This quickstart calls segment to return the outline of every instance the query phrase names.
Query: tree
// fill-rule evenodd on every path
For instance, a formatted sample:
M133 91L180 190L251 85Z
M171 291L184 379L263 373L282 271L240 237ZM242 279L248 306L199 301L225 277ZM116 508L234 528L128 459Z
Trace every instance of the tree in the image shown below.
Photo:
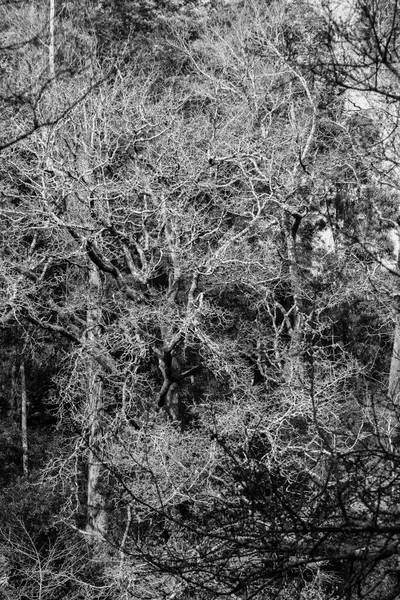
M398 51L396 42L399 24L399 14L396 2L379 3L360 0L350 5L343 15L338 17L332 7L328 4L325 13L325 24L327 54L325 60L317 63L317 69L342 90L347 90L347 102L370 113L371 126L379 119L383 125L378 132L378 143L375 135L369 144L370 163L368 167L374 171L376 179L382 188L399 191L397 150L398 142L398 105L399 97L396 91L399 75L397 69ZM388 386L389 396L394 399L398 393L399 367L399 338L400 332L397 316ZM398 202L397 195L390 207L390 211L384 214L377 202L372 207L381 220L383 227L391 229L392 237L398 238ZM394 310L398 313L396 284L395 284L393 302ZM398 280L398 263L393 265L392 275Z
M257 295L263 289L258 280L254 297L246 293L247 309L255 299L261 324L276 333L265 338L274 342L274 363L268 362L268 355L253 335L239 338L243 348L249 337L257 350L255 363L265 385L266 371L276 368L276 386L272 407L256 388L242 386L251 379L240 354L234 368L226 371L233 409L223 402L195 412L200 435L201 456L194 459L188 447L189 465L183 470L173 431L159 457L153 445L166 436L155 423L149 430L147 443L142 441L146 431L134 429L119 438L120 463L112 449L107 466L120 485L123 500L137 517L135 529L129 517L126 531L133 529L128 541L121 530L121 540L134 570L143 559L157 571L169 575L169 593L186 597L201 589L205 597L229 594L246 597L304 596L308 590L343 597L396 597L398 593L397 566L396 449L392 422L397 422L397 407L385 399L386 378L374 383L372 400L365 383L377 365L366 360L365 371L354 339L348 345L338 323L332 324L329 311L341 311L356 298L378 298L382 315L374 314L364 327L372 332L377 320L384 323L390 285L379 243L389 235L376 235L381 224L390 222L396 195L386 194L382 210L376 210L376 195L381 193L380 181L367 180L368 147L362 147L357 136L368 132L369 123L355 127L353 119L345 119L340 101L323 106L323 94L332 91L306 79L302 67L296 67L268 37L271 33L257 13L258 36L256 50L247 41L256 37L241 25L250 21L248 13L231 28L217 30L193 46L181 39L181 49L200 75L215 92L207 95L217 106L213 113L210 159L222 198L243 208L247 189L251 189L260 204L260 232L257 212L239 211L227 242L221 240L212 258L220 259L219 282L225 265L251 264L264 267L266 259L270 264L269 278L276 286L265 305ZM216 349L216 341L223 339L233 355L239 339L219 322L212 335L210 372L227 360ZM284 261L275 263L270 253L249 255L253 231L257 240L279 249ZM274 102L274 76L263 65L276 64L276 79L285 67L290 76ZM334 253L316 245L319 219L332 237ZM271 103L255 126L252 116L261 114L257 85L269 91ZM203 269L202 302L215 297L206 280L213 274ZM245 287L247 272L239 267L234 273ZM286 289L277 275L274 267L286 273ZM389 329L376 343L388 347ZM235 314L225 295L224 314ZM327 272L314 263L325 255ZM274 127L279 128L280 144L273 144ZM237 242L241 258L229 250ZM197 325L195 332L201 342L205 337ZM160 474L161 456L169 457ZM371 270L368 258L382 266ZM210 48L218 48L210 65ZM361 222L362 213L370 215L368 223ZM356 380L364 386L359 396ZM241 312L241 323L249 326Z
M0 150L4 150L27 138L36 131L62 120L75 105L85 98L92 88L99 84L94 66L93 39L89 33L77 30L72 38L68 23L68 19L64 17L63 26L54 31L55 12L50 2L50 16L48 9L31 2L5 2L0 8L4 36L0 50L2 63L2 80L0 90L0 117L2 128L0 140ZM75 79L81 81L84 73L86 87L81 88L81 97L75 97L73 102L65 95L59 94L57 103L52 103L51 98L54 87L62 89L65 81ZM62 53L62 47L68 47L68 53ZM47 109L52 104L52 110Z
M303 54L315 44L326 62L331 47L321 46L322 15L303 4L235 3L209 14L195 34L178 8L168 22L173 70L151 60L135 67L129 60L102 85L80 100L89 80L58 82L42 107L45 120L68 98L70 113L3 152L2 240L3 330L17 326L50 349L58 344L56 403L51 403L62 439L41 475L60 491L55 539L65 547L64 523L92 545L89 554L99 567L96 590L139 598L234 597L395 597L397 593L397 405L387 393L390 362L392 272L390 236L397 204L397 188L387 189L370 169L372 159L381 161L389 182L388 151L379 122L349 112L330 76L309 69ZM305 15L315 18L315 28L306 23ZM161 36L160 12L154 30Z

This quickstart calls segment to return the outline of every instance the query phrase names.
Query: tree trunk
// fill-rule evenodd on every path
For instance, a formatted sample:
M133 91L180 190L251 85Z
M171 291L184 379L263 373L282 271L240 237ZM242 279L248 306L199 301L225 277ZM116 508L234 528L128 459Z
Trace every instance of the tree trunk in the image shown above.
M103 470L102 463L102 437L103 389L100 364L93 357L93 353L99 346L99 340L101 336L101 324L102 312L101 305L102 283L99 268L88 255L87 260L87 282L86 295L87 299L86 318L86 337L87 345L91 351L88 356L88 369L86 383L87 388L86 404L84 411L87 417L88 429L87 497L87 512L86 527L89 543L94 545L98 541L104 539L107 527L107 518L104 495L100 488L101 475ZM77 171L82 183L82 188L77 194L77 204L71 206L74 219L86 227L94 226L95 206L91 206L90 191L96 184L89 159L91 155L90 146L82 142L76 157L76 162Z
M104 539L107 526L107 517L104 496L99 488L102 473L101 444L101 433L99 417L100 409L102 402L102 383L95 365L93 371L90 375L88 396L88 401L90 413L89 445L88 462L87 499L87 515L86 532L89 534L91 543L97 540Z
M18 378L17 357L15 353L11 370L11 389L9 411L9 417L13 418L17 415L18 409Z
M395 404L398 404L400 393L400 293L395 295L396 309L394 339L391 360L388 389L389 396Z
M28 446L27 415L27 410L28 404L26 386L25 363L23 357L20 366L21 397L21 436L22 440L23 462L23 473L25 477L29 477L29 466L28 461L29 457Z
M50 32L49 49L49 73L51 78L54 78L55 74L55 36L54 32L55 12L55 0L50 0L49 28Z
M104 496L99 488L102 470L101 418L103 405L102 382L98 365L94 359L90 358L89 363L87 405L86 409L89 417L89 438L87 498L87 517L86 530L90 537L91 542L103 539L106 533L107 519ZM101 318L100 298L101 286L100 274L96 265L90 264L88 281L89 287L89 305L87 311L87 336L89 344L96 344L99 333L99 326Z
M395 315L395 325L393 346L392 350L390 370L389 374L388 391L389 398L390 398L396 406L399 400L400 392L400 292L394 293ZM397 270L400 274L400 251L397 257ZM399 227L397 230L397 236L400 232Z
M299 215L294 215L295 220L293 224L289 218L284 226L286 239L286 249L287 253L290 283L292 295L292 306L286 315L287 324L290 324L290 342L289 353L284 370L284 376L287 383L296 388L302 387L304 383L303 376L302 351L304 327L304 316L302 308L301 285L297 256L297 231L303 216Z

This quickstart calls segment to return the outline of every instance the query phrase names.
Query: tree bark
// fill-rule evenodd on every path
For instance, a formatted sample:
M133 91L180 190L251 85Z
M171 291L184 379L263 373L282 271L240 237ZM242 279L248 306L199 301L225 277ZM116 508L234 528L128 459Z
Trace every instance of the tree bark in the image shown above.
M15 353L11 370L11 389L9 411L9 417L13 418L17 415L18 407L18 378L17 357Z
M55 74L55 35L54 31L55 13L55 0L50 0L49 28L50 32L49 49L49 73L51 78L54 78Z
M398 404L400 393L400 293L396 293L395 298L396 310L394 338L391 359L390 371L389 376L388 393L393 403Z
M89 544L94 545L105 537L107 526L107 518L104 495L100 488L101 477L103 469L102 464L102 438L103 388L101 375L102 369L94 356L100 346L102 309L101 304L102 284L99 266L95 263L89 251L91 242L89 240L86 246L87 254L87 283L86 294L87 298L86 317L86 341L88 352L88 369L86 382L87 388L86 404L84 410L88 420L88 451L87 474L87 509L86 528ZM73 217L77 222L81 222L86 227L95 226L95 206L91 206L90 191L96 183L89 159L91 155L90 144L82 143L76 155L76 164L78 175L83 186L77 194L78 203L71 206Z
M286 249L288 262L289 276L292 295L292 306L286 315L287 322L290 323L290 341L289 354L284 369L284 376L286 381L292 387L302 387L303 383L303 367L301 358L304 327L304 316L302 308L301 287L301 279L299 271L297 252L297 233L301 220L306 215L300 215L296 214L286 218L284 228L286 240ZM294 216L294 222L291 221Z
M23 473L25 477L29 477L29 456L28 441L27 418L27 411L28 403L26 385L25 363L23 357L20 366L21 397L21 437L22 441L23 463Z
M87 499L87 517L86 530L90 537L91 542L104 538L107 526L107 518L104 497L99 488L102 470L101 429L101 418L103 403L102 382L97 362L91 357L89 363L87 403L87 410L89 418L88 462ZM101 286L100 274L96 266L91 264L89 268L88 282L89 286L89 305L87 311L87 333L88 343L96 344L99 333L99 325L101 318L100 298Z
M400 393L400 292L394 293L395 323L394 336L388 384L388 395L394 404L398 404ZM400 252L397 257L397 272L400 273ZM397 234L399 235L400 230L398 227Z

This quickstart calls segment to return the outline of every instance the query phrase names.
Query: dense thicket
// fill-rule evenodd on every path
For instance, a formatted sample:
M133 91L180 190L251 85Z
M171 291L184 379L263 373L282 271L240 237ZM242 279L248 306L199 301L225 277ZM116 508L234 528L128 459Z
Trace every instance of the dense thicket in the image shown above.
M357 0L339 11L305 2L141 2L6 3L2 8L5 36L1 66L5 75L0 86L1 265L0 534L0 592L5 598L200 599L230 597L238 599L396 598L400 592L398 540L400 322L399 311L397 132L397 4Z

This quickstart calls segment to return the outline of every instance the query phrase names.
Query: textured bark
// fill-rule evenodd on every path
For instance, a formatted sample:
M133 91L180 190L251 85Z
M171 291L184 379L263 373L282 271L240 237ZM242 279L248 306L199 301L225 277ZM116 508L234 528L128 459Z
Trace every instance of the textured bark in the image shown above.
M50 0L49 28L50 32L49 51L49 73L51 78L54 78L55 74L55 36L54 32L55 16L55 0Z
M163 382L158 395L158 407L163 408L168 415L174 420L180 420L180 412L179 387L178 382L180 378L179 366L176 360L172 355L172 352L164 351L164 352L154 348L155 353L157 354L159 367L163 377Z
M392 350L388 386L388 394L394 403L398 403L400 396L400 291L394 294L395 324L393 346ZM400 273L400 252L397 257L397 272ZM397 235L399 235L399 228L397 228Z
M304 316L302 304L301 283L301 277L299 271L297 252L297 234L300 223L304 215L297 215L290 215L285 224L286 244L290 282L293 302L292 306L285 316L285 319L290 327L290 342L289 355L284 368L284 374L286 382L295 387L303 387L303 379L302 347L304 328Z
M28 403L26 385L25 364L23 358L20 367L21 396L21 437L22 441L23 461L23 473L25 477L29 477L29 457L28 440L27 417L27 411Z
M106 532L107 520L104 497L99 488L102 470L101 452L101 417L103 404L102 383L97 362L90 358L88 378L87 411L89 418L89 438L87 500L87 519L86 530L92 541L103 538ZM99 333L99 326L101 318L101 309L99 305L100 301L101 283L100 275L95 265L90 265L88 281L89 287L89 306L87 310L87 333L88 343L96 344Z
M107 518L105 506L105 499L100 489L100 483L102 471L102 439L101 422L103 411L103 394L100 362L95 358L100 346L102 309L101 302L102 284L99 265L95 262L90 254L93 243L88 240L87 247L87 289L86 328L85 343L88 353L87 393L85 411L88 418L88 453L87 476L87 512L86 529L90 544L105 538L107 526ZM77 204L71 206L72 212L75 219L86 227L95 226L95 207L90 198L90 189L94 187L96 183L89 159L91 155L90 147L83 143L76 157L77 170L82 182L82 189L76 196Z
M87 516L86 531L89 535L92 541L99 539L103 539L107 528L107 517L104 496L99 488L102 470L100 429L99 412L102 400L102 386L101 381L96 373L93 373L89 385L89 396L88 400L90 404L91 416L89 436L88 472L87 495Z
M389 377L388 392L390 398L397 404L400 396L400 294L395 295L396 305L396 309L395 326L393 347L392 351Z

